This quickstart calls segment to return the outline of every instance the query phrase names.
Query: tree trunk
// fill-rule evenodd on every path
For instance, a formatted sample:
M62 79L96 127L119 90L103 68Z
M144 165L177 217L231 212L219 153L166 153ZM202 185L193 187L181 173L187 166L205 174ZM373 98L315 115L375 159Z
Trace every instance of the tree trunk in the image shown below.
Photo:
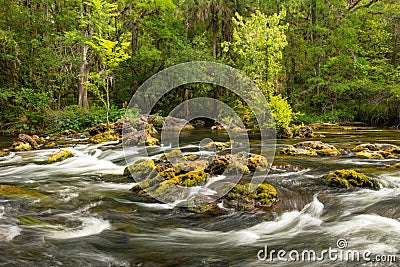
M189 115L189 102L188 104L189 96L189 92L188 88L185 88L184 95L184 111L185 119L187 119Z
M87 93L88 95L87 89L85 84L88 80L88 66L87 57L88 47L84 45L81 46L82 58L82 63L79 69L79 73L78 94L78 105L83 106L83 107L88 109L89 107Z

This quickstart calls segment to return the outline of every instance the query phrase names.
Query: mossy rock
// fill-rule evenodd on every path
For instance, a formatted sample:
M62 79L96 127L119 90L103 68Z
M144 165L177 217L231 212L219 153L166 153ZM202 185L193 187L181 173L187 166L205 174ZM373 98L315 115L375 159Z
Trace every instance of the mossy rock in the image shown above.
M249 158L248 156L247 167L248 167L250 171L261 170L259 171L264 171L268 169L268 163L267 159L263 156L254 154L250 154Z
M229 155L216 155L209 165L208 166L206 170L206 172L216 175L218 175L223 174L228 165L230 164L231 160L231 156Z
M126 176L138 178L141 180L151 177L157 176L157 172L155 164L153 160L143 159L142 159L131 165L126 167L123 174Z
M367 188L378 190L380 186L379 182L375 179L367 177L365 174L356 172L355 170L335 170L337 171L331 172L327 175L326 179L329 185L332 186L346 188L356 187Z
M159 160L164 161L169 161L174 162L179 160L183 157L182 152L181 150L177 150L175 149L161 155L159 159Z
M400 156L400 147L395 145L389 144L372 144L368 143L366 144L360 144L353 148L353 151L357 152L355 156L362 158L377 159L381 159L385 158L386 159L399 158Z
M1 150L0 151L0 157L4 157L9 155L9 152L8 152Z
M198 160L194 161L182 160L183 161L179 161L176 165L176 167L182 171L193 171L204 170L207 168L208 162L209 161L203 160Z
M159 139L151 136L150 136L146 138L145 143L146 146L152 146L159 145L160 143Z
M194 154L191 154L183 156L184 160L193 161L197 160L201 157L198 155Z
M270 206L278 200L278 194L274 186L270 184L265 183L261 184L252 192L250 192L251 184L247 183L245 184L239 184L235 185L229 193L224 197L227 199L235 202L234 205L242 207L247 207L251 209L257 206Z
M168 181L174 184L189 187L197 186L205 184L206 181L208 177L208 174L203 171L205 170L200 170L196 171L192 171L182 174L176 176L171 179L168 179Z
M400 162L395 164L391 167L397 168L400 168Z
M53 142L50 142L46 143L42 146L45 148L53 148L57 146L57 143Z
M97 144L110 141L114 141L118 140L118 138L109 132L105 132L94 135L89 140L90 144L91 143Z
M46 223L30 216L18 216L19 222L19 224L23 225L34 226L42 225L46 225Z
M12 151L18 152L19 151L27 151L32 150L32 146L28 143L26 143L22 141L14 141L10 149Z
M47 196L43 194L34 190L27 189L14 186L10 185L0 185L0 195L16 197L24 197L39 198L43 198Z
M75 155L68 149L61 149L50 156L47 161L49 163L60 162L70 157L72 157Z
M216 151L217 150L221 150L225 149L230 148L232 143L231 141L225 142L218 142L212 141L214 142L210 142L203 146L202 145L202 149L207 150L213 150L215 146Z
M324 156L336 156L341 154L339 150L334 146L329 144L326 144L320 141L303 141L305 142L301 142L294 145L290 145L280 151L281 154L290 155L296 155L317 156L317 155Z
M224 173L228 175L243 175L250 174L250 172L249 167L239 162L231 162L227 167Z
M361 152L357 152L356 155L357 158L370 159L384 159L384 156L378 152L362 151Z

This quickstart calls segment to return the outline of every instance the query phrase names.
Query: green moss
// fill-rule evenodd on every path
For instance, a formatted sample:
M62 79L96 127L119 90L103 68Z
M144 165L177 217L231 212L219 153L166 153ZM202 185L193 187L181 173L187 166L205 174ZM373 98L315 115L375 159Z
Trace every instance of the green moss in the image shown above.
M247 167L248 167L250 171L254 171L257 169L262 171L267 169L268 167L268 162L266 158L260 155L253 155L249 157L247 161Z
M183 161L179 162L175 165L179 170L186 171L194 171L203 170L207 167L208 163L206 160L198 160L196 161Z
M154 146L159 144L159 142L160 144L159 139L156 138L151 136L149 136L146 138L145 145L148 146Z
M42 225L47 224L37 219L30 216L18 216L19 222L19 224L32 226L37 225Z
M395 164L392 166L395 168L400 168L400 162Z
M50 163L59 162L64 160L70 157L72 157L75 155L68 149L61 149L48 158L47 162Z
M182 174L176 176L171 179L167 180L170 182L174 184L189 187L201 185L203 185L206 181L209 175L205 173L204 170L199 170L197 171L192 171Z
M36 191L28 189L21 188L10 185L0 185L0 195L10 196L21 197L43 198L45 197L45 195Z
M137 177L141 179L143 179L156 176L157 174L156 168L155 164L153 160L142 159L131 165L126 167L124 170L124 175L126 176Z
M218 175L224 173L225 170L230 163L231 161L231 157L230 159L229 155L216 155L216 156L209 165L206 170L206 172L213 174L217 174Z
M22 151L28 151L32 149L31 145L29 143L25 143L20 141L15 142L11 148L12 151L17 151L15 152Z
M200 158L200 156L195 154L191 154L189 155L185 155L183 158L185 159L183 160L194 161Z
M54 142L48 142L50 143L46 143L44 146L44 148L52 148L56 146L57 144Z
M182 158L182 152L179 150L170 150L172 151L163 154L159 159L162 161L176 161Z
M278 195L276 190L272 185L268 184L260 184L257 188L252 194L252 198L259 201L260 203L265 205L269 205L276 201Z
M383 159L384 157L383 155L377 152L361 151L356 153L356 157L360 158L369 159Z
M229 142L210 142L203 146L202 145L202 149L207 150L213 150L215 145L215 149L218 150L222 150L228 148L230 148L231 144L232 144L231 141L227 141Z
M111 132L104 132L102 133L97 134L93 136L89 139L90 144L91 143L98 144L104 142L112 141L116 141L118 138L110 133Z
M3 157L8 155L9 153L2 150L0 150L0 157Z
M174 167L169 167L164 170L158 173L161 175L161 176L168 180L169 179L171 179L175 177L180 171L181 170L177 167L173 166Z
M316 151L317 154L323 156L335 156L340 154L340 151L335 148L333 149L321 149Z
M226 174L230 175L237 175L241 174L245 175L250 173L249 167L241 163L237 162L231 162L227 167L225 171Z
M336 170L336 171L329 173L326 178L329 185L333 186L346 188L357 187L376 189L380 189L380 185L378 181L374 179L367 177L365 174L359 173L354 170Z
M278 194L276 190L272 185L264 183L259 185L253 193L249 191L251 183L247 183L245 184L237 184L226 196L227 199L243 202L241 206L245 205L249 205L255 201L261 205L271 205L278 200Z
M316 155L325 156L334 156L339 155L341 154L339 150L334 146L329 144L326 144L320 141L305 141L296 144L292 146L292 145L287 146L286 148L282 149L281 154L292 155L299 155L318 156Z

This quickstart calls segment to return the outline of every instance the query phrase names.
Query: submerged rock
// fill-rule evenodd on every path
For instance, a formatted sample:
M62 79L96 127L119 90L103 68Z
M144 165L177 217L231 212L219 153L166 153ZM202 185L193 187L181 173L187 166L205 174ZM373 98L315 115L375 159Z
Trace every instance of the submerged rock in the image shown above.
M0 195L10 196L15 197L23 197L42 198L46 196L46 195L34 190L22 188L10 185L0 185Z
M341 154L339 150L334 146L329 144L326 144L320 141L303 141L305 142L301 142L294 145L290 145L286 147L280 151L281 154L290 155L301 155L316 156L318 155L323 156L336 156Z
M375 179L367 177L365 174L356 172L355 170L335 170L337 171L331 172L327 175L326 180L330 186L346 188L356 187L367 188L378 190L380 187L380 183Z
M49 157L47 161L49 163L59 162L64 160L70 157L72 157L75 155L68 149L60 149L60 150L56 152Z
M400 158L400 147L395 145L389 144L374 144L368 143L366 144L362 144L357 146L353 148L353 151L356 152L356 157L362 158L375 159Z

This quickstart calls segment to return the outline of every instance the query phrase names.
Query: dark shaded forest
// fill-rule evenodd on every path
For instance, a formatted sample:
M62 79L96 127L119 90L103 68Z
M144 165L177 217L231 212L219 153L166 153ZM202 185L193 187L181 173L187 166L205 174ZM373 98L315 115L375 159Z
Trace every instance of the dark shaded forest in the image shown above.
M82 130L107 120L114 121L124 115L127 104L139 86L155 73L175 64L192 61L213 61L223 63L241 70L255 82L268 100L278 128L283 129L292 124L319 122L346 123L361 122L367 125L400 127L400 3L395 0L257 0L54 0L0 0L0 130L4 133L29 132L52 132L67 129ZM163 116L184 100L201 96L212 97L230 104L250 128L254 123L250 111L238 96L223 88L200 84L176 89L160 100L154 113Z

